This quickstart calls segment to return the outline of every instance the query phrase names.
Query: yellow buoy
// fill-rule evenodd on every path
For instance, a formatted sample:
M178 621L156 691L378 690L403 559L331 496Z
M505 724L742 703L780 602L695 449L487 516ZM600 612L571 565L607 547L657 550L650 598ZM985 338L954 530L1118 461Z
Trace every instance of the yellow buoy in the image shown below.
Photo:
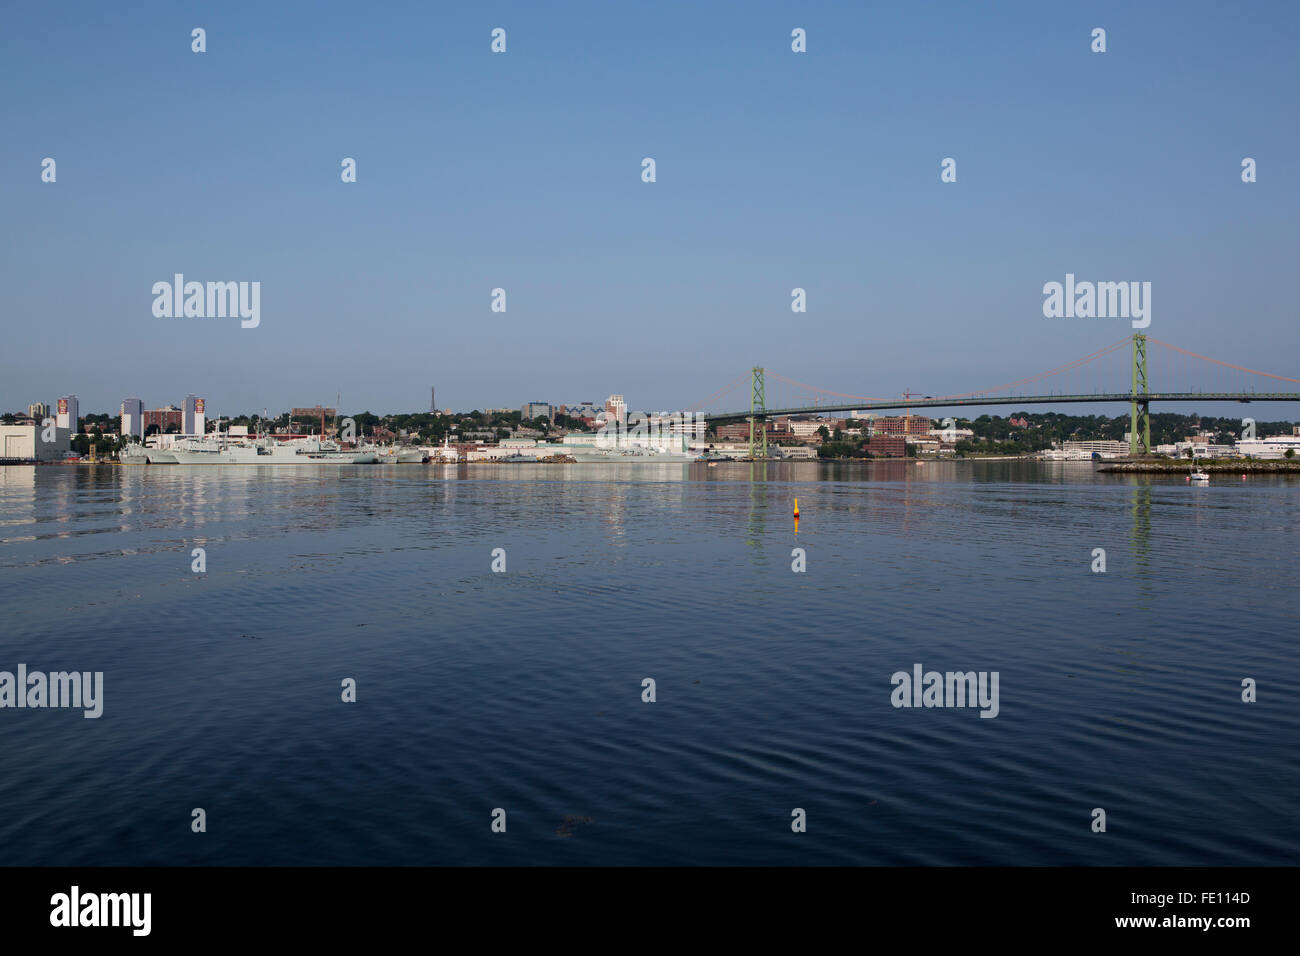
M794 506L793 515L795 519L798 519L800 513L799 510L797 496L794 500Z

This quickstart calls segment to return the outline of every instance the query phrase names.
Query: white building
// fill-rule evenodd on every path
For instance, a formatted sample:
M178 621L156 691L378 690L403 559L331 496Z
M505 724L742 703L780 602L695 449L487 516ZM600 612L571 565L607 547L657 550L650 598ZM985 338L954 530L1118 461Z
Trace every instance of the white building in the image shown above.
M1176 442L1173 447L1175 457L1189 457L1194 454L1198 458L1221 458L1232 457L1238 453L1233 445L1223 445L1209 444L1198 440L1188 441Z
M770 446L769 453L774 457L784 459L813 460L818 458L817 448L810 446ZM748 455L748 449L745 445L741 450L741 454Z
M621 422L626 421L627 415L627 407L622 394L611 394L607 399L605 406L605 410L608 416L613 419Z
M707 422L702 414L696 413L674 412L648 415L646 425L651 434L684 435L692 439L702 440L707 432Z
M749 457L750 452L748 445L743 443L730 442L712 443L707 450L714 455L735 458ZM769 452L775 452L779 450L782 454L782 457L786 457L784 453L796 449L783 447L779 448L770 447Z
M974 430L967 428L932 428L928 431L928 435L939 440L955 442L965 440L970 440L974 438Z
M790 431L794 436L802 438L809 438L818 435L820 427L829 427L829 422L821 420L804 420L802 421L790 421L788 426Z
M1288 449L1294 450L1295 454L1300 456L1300 436L1275 436L1259 439L1243 439L1238 441L1236 447L1237 453L1243 457L1267 459L1277 459L1284 458Z
M464 460L468 462L483 461L492 461L501 459L517 452L510 449L498 446L482 445L475 449L465 450Z
M1089 455L1095 453L1104 458L1128 456L1130 449L1128 443L1123 441L1105 440L1092 440L1090 441L1063 441L1061 448L1067 453L1083 453Z
M942 449L942 444L938 438L908 436L906 440L906 445L914 447L917 451L917 455L939 455Z
M185 435L201 435L205 433L205 400L189 393L185 398L182 408L182 426L181 433Z
M144 427L143 422L143 404L140 398L128 398L123 400L120 410L120 433L125 436L130 435L143 438Z
M24 461L46 461L64 458L70 450L71 433L67 428L55 427L51 433L41 426L34 424L25 425L0 425L0 458ZM43 440L48 435L52 441Z
M57 405L56 426L62 429L67 429L71 434L79 433L79 403L76 395L68 395L58 399Z

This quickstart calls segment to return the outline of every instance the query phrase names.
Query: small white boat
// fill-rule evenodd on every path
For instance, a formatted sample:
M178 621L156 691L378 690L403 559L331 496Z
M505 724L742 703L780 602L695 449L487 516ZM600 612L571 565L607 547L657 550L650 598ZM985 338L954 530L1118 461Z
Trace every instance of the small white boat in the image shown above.
M1198 470L1191 473L1187 479L1191 482L1208 482L1210 478L1209 474L1199 470Z

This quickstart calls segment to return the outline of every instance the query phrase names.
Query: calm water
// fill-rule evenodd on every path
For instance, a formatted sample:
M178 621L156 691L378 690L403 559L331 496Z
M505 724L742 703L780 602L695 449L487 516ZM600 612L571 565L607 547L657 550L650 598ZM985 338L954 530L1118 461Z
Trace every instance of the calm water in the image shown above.
M724 466L342 467L334 469L0 467L0 669L104 671L104 716L92 721L71 710L0 709L0 864L1291 864L1300 850L1296 581L1300 480L1217 477L1204 489L1163 477L1094 475L1087 463L835 464ZM918 662L927 669L999 671L1000 715L982 720L975 709L894 709L890 676ZM208 833L190 833L191 808L207 810ZM1090 832L1092 808L1108 811L1107 833ZM1258 703L1241 702L1242 678L1258 681ZM791 548L806 549L807 573L791 572ZM507 810L507 833L489 831L494 807ZM206 548L206 575L191 572L193 547ZM794 807L807 810L807 833L790 832ZM357 680L357 703L339 700L345 677ZM1091 573L1092 549L1106 549L1107 572ZM506 549L507 572L490 571L494 548ZM641 702L643 677L657 681L655 703ZM790 513L796 495L803 516L796 537Z

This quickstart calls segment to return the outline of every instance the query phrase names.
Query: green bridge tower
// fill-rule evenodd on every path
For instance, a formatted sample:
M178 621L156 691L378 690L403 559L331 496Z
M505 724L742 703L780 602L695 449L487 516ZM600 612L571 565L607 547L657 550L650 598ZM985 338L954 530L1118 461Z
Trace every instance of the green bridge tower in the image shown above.
M1130 456L1150 455L1150 425L1149 414L1146 336L1134 333L1132 355L1132 379L1130 429Z
M751 406L749 420L749 454L751 459L766 458L768 453L767 444L765 387L765 370L761 367L752 367ZM754 434L756 423L758 427L758 435Z

